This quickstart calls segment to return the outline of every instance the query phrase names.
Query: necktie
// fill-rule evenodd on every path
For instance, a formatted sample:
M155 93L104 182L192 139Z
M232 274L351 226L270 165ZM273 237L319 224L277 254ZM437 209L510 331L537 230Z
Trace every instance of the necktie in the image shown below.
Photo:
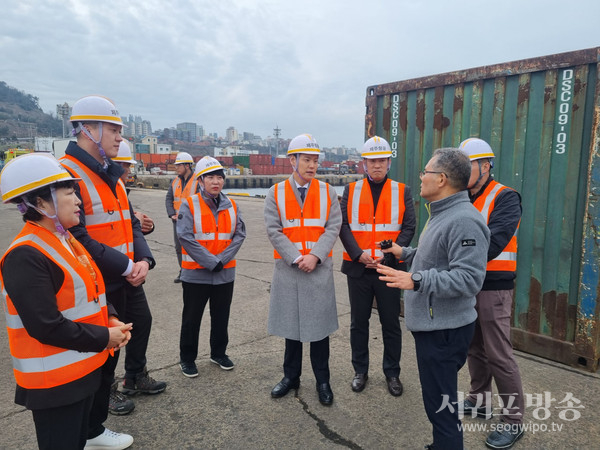
M300 195L302 202L304 202L306 191L307 188L305 187L298 187L298 189L300 193Z

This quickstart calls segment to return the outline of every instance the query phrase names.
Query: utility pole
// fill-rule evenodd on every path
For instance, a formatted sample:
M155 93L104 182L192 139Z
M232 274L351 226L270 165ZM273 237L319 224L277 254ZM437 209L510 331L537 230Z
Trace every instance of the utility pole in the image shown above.
M274 134L276 141L276 157L280 156L279 155L279 137L281 133L281 129L277 126L279 125L277 123L276 126L274 130Z
M63 132L63 136L61 137L65 138L66 136L66 123L65 118L68 118L70 115L70 108L69 106L66 102L62 105L56 105L57 116L61 119L62 123Z

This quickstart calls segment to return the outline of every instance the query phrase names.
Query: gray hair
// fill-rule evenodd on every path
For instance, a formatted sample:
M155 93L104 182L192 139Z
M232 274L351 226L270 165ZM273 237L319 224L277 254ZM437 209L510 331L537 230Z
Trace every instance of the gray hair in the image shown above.
M433 163L436 170L442 171L447 176L450 185L460 191L467 189L471 173L471 162L465 152L456 148L441 148L434 151L433 156L435 160Z

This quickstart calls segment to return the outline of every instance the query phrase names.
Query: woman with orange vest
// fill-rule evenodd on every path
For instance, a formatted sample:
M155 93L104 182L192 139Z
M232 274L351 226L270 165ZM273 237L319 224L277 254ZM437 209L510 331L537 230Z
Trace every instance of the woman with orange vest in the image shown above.
M414 205L410 188L404 184L389 179L387 175L391 165L392 150L385 139L375 136L366 141L361 154L367 178L350 184L346 187L340 204L343 218L340 238L345 248L341 270L347 277L351 313L350 340L352 351L352 362L355 372L351 387L354 392L361 392L365 387L368 379L369 359L369 325L374 297L377 302L378 317L381 324L384 348L382 367L390 394L397 397L403 393L403 387L399 378L402 341L400 322L400 290L389 287L380 279L376 269L377 263L383 261L383 254L377 243L386 240L390 240L401 246L408 246L414 235L416 224ZM398 268L406 271L406 264L402 263Z
M191 191L194 178L194 162L192 156L186 152L179 152L176 157L175 164L177 176L170 185L166 196L165 202L167 213L173 224L174 242L178 261L180 268L179 274L174 280L175 284L181 282L180 278L182 263L182 251L181 244L177 236L177 223L180 206L185 199L196 191Z
M9 343L16 382L15 402L32 410L39 449L83 449L86 443L88 432L88 418L96 390L100 384L101 368L110 352L123 346L129 341L132 325L119 322L107 308L103 278L98 268L82 245L66 230L79 222L79 200L75 193L74 185L79 179L72 177L52 156L34 153L18 157L8 163L0 174L0 188L3 203L15 202L26 223L0 260L0 284L6 300L5 309Z
M283 366L284 378L271 390L271 397L278 398L285 396L290 390L299 388L302 365L303 342L309 342L311 363L316 380L316 387L319 400L324 406L332 405L334 397L330 384L329 357L329 337L338 327L333 271L332 250L339 234L342 219L336 191L326 183L315 179L320 151L319 145L311 135L303 134L291 140L287 152L294 172L286 181L278 183L269 189L265 202L264 216L268 237L274 247L275 267L271 286L268 328L269 334L285 337L285 349Z
M212 157L206 156L199 161L200 166L198 173L200 192L188 197L182 202L177 221L177 235L182 245L182 269L181 278L183 289L183 308L180 341L180 367L183 375L189 378L199 376L196 364L200 326L206 304L210 302L211 327L210 334L210 361L225 370L233 370L234 364L226 353L228 342L228 324L233 293L236 262L235 257L246 236L245 226L236 202L222 193L225 177L223 168L219 162Z

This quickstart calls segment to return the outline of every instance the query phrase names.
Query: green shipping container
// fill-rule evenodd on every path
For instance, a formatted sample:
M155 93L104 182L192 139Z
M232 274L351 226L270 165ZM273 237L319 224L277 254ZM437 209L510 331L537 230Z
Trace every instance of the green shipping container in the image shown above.
M409 184L414 192L420 231L427 218L423 200L418 196L420 184L418 175L437 147L455 147L467 137L479 137L490 143L496 155L493 173L496 180L519 191L522 196L523 213L518 238L518 267L513 316L513 344L517 349L547 358L596 371L600 354L600 287L598 266L600 251L600 100L600 47L367 87L365 138L378 135L389 140L393 153L391 177Z
M240 155L238 156L233 156L233 163L237 165L240 165L246 168L250 168L250 159L249 155Z

